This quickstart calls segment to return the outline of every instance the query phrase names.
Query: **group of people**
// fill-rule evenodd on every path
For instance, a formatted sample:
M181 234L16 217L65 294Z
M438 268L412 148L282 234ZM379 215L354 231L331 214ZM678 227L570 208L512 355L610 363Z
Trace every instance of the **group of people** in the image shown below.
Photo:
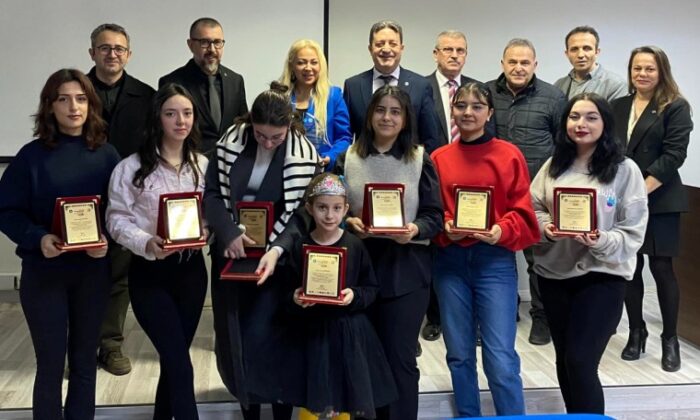
M689 206L677 171L684 161L692 125L689 105L674 82L666 53L649 45L631 51L627 82L597 64L599 34L589 26L577 27L564 38L572 72L552 85L536 78L536 48L526 39L512 39L503 50L502 75L485 85L461 74L468 53L466 35L455 30L439 33L433 53L438 69L426 78L401 67L403 31L396 21L376 22L368 35L373 68L347 80L343 89L330 85L326 58L317 42L302 39L291 45L280 80L258 95L248 110L243 77L220 64L225 42L222 25L212 18L199 18L191 25L188 43L193 59L160 80L157 92L124 71L131 54L127 32L117 24L102 24L92 32L90 54L96 66L86 75L71 68L52 73L41 93L33 140L19 151L0 179L0 230L16 243L22 262L21 300L38 360L32 401L35 419L94 418L96 364L118 376L132 369L121 349L127 304L161 356L154 419L197 419L193 370L189 352L207 292L207 274L202 250L166 251L156 223L162 193L202 192L204 235L209 239L212 263L211 286L217 366L225 386L240 401L245 420L260 419L261 404L271 403L275 420L290 419L294 406L304 407L299 418L416 419L418 410L417 340L427 311L426 340L444 336L458 415L481 416L475 349L481 343L484 369L498 415L525 413L519 357L515 349L519 297L515 253L523 249L528 265L532 300L532 344L554 343L560 389L568 412L604 412L604 398L597 371L600 359L621 318L623 301L630 319L630 336L621 358L638 360L648 336L641 313L643 254L647 255L658 289L663 322L661 366L669 372L681 368L677 334L678 290L671 259L678 254L679 216ZM52 225L56 197L103 196L106 246L78 252L62 251ZM301 298L303 244L346 248L348 265L339 306L311 304ZM235 210L240 202L271 201L274 224L257 269L258 282L222 281L218 275L229 260L246 259L247 246L254 244ZM404 230L394 235L370 235L363 213L367 183L403 183ZM596 189L597 231L564 237L555 229L556 187ZM455 184L486 188L490 191L489 227L478 233L465 233L456 228ZM68 393L62 410L61 388L66 352L68 356Z

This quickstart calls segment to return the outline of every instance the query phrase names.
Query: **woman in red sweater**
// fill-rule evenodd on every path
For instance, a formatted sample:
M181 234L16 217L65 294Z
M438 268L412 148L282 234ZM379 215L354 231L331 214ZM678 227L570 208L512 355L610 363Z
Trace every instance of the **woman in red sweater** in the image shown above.
M530 197L528 169L523 156L517 147L485 132L485 125L493 113L493 102L489 91L477 83L470 83L459 88L452 101L452 116L460 132L460 139L438 149L431 156L438 174L445 214L445 231L434 240L439 247L433 267L433 281L439 302L447 354L447 362L451 373L457 411L460 416L481 417L476 362L476 334L478 325L481 331L483 365L498 415L524 414L524 406L519 356L515 350L517 300L517 274L514 253L539 241L539 232ZM455 193L459 186L465 187L460 204L461 213L456 223ZM473 232L469 233L454 231L456 226ZM477 211L466 211L467 207L482 210L481 216Z

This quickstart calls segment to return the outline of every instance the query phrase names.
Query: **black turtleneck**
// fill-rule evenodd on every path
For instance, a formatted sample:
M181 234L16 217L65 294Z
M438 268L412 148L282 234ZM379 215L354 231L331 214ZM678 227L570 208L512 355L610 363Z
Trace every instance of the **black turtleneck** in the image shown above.
M103 202L103 209L106 204L108 184L113 169L121 158L112 145L105 144L94 150L89 150L85 138L58 134L56 146L49 148L41 140L35 140L24 146L15 157L4 172L0 181L0 230L18 245L16 253L23 259L45 260L40 250L40 241L43 236L51 231L52 220L55 201L56 197L65 197L101 195Z
M468 141L460 140L460 144L467 145L477 145L486 143L492 139L493 135L486 130L480 137L472 141L466 142Z

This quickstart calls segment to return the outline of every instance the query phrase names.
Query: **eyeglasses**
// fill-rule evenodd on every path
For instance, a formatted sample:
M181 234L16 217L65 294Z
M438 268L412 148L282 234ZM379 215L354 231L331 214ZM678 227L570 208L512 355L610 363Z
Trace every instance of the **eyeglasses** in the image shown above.
M211 40L213 39L199 38L191 38L192 41L196 41L202 49L209 49L211 45L213 45L215 49L220 49L224 47L225 41L226 40L221 39L217 39Z
M106 45L101 45L96 47L96 50L100 52L100 53L104 55L109 55L113 50L115 54L115 55L120 56L124 55L127 51L128 53L128 48L121 46L114 46L114 47L104 44Z
M467 49L463 48L444 47L445 48L438 48L438 49L442 54L450 56L455 54L458 56L465 56L467 53Z

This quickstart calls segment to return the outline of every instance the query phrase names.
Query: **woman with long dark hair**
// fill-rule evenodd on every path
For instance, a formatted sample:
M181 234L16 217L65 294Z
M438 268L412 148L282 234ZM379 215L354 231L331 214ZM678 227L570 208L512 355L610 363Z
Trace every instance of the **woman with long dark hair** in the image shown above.
M107 226L114 239L133 253L129 273L129 293L134 314L160 356L160 376L156 393L154 419L198 419L194 390L194 376L189 351L202 311L207 285L207 274L201 250L176 251L163 249L163 239L158 234L157 222L161 195L166 193L203 192L205 175L208 159L196 151L201 136L197 128L197 111L190 93L180 85L169 84L162 87L154 96L145 140L138 152L126 158L115 168L110 184Z
M303 403L301 344L299 335L286 325L279 311L287 290L281 270L275 270L276 259L291 250L298 227L296 217L292 217L302 201L305 188L319 169L317 151L305 137L288 98L286 86L273 82L270 89L260 93L253 103L250 112L236 121L217 144L216 160L210 165L206 175L205 214L215 238L212 248L212 299L218 368L225 385L243 406L243 415L246 420L260 419L260 403L272 403L274 420L289 420L293 406ZM260 262L260 282L220 280L219 274L228 259L246 258L245 246L255 243L246 234L235 210L238 202L263 201L272 202L274 226L267 239L271 249Z
M363 238L370 255L379 284L378 298L370 312L370 317L381 340L399 391L399 399L388 406L377 410L377 419L413 419L417 418L419 373L416 362L416 347L420 326L428 306L433 252L429 245L430 240L441 231L443 218L437 174L427 153L416 139L416 123L408 94L397 87L386 86L375 91L369 105L362 134L344 155L339 156L334 172L345 175L350 216L346 221L349 230ZM364 207L370 204L364 202L365 183L402 183L405 187L403 200L406 233L387 237L369 237L361 217Z
M555 349L557 376L568 413L603 413L605 408L603 391L598 375L598 366L610 338L614 333L621 317L626 284L633 278L636 262L636 254L642 242L648 214L644 181L638 168L631 160L624 157L622 147L615 135L613 114L606 100L594 93L583 93L572 98L565 109L553 155L542 167L532 182L531 193L543 240L535 249L534 269L540 278L540 290ZM563 236L554 229L556 199L553 192L556 187L595 189L597 199L593 204L598 227L594 232Z
M628 63L629 96L615 100L612 105L617 125L616 135L626 144L626 153L640 168L644 177L649 206L649 220L643 244L637 256L637 265L633 281L628 284L625 301L629 322L629 338L621 356L623 360L637 360L645 349L648 334L642 314L644 287L642 272L644 265L643 254L648 256L650 270L655 281L663 325L661 337L662 349L661 366L663 370L671 372L679 370L681 365L677 328L679 304L679 288L673 269L672 258L679 255L680 233L680 213L689 211L688 199L678 171L687 156L687 149L693 125L690 106L682 96L672 75L668 56L659 48L652 45L633 49Z
M37 138L21 149L4 172L0 184L0 230L18 245L16 252L22 260L20 299L35 350L37 369L34 383L32 408L34 419L85 419L95 417L96 353L100 326L110 287L109 262L106 258L107 246L84 251L66 252L56 247L61 240L51 231L56 197L106 196L110 174L120 158L112 145L106 144L106 126L101 117L101 104L89 79L77 69L63 69L51 74L41 92L39 108L34 117L34 134ZM61 396L66 350L68 357L68 389L63 414Z

